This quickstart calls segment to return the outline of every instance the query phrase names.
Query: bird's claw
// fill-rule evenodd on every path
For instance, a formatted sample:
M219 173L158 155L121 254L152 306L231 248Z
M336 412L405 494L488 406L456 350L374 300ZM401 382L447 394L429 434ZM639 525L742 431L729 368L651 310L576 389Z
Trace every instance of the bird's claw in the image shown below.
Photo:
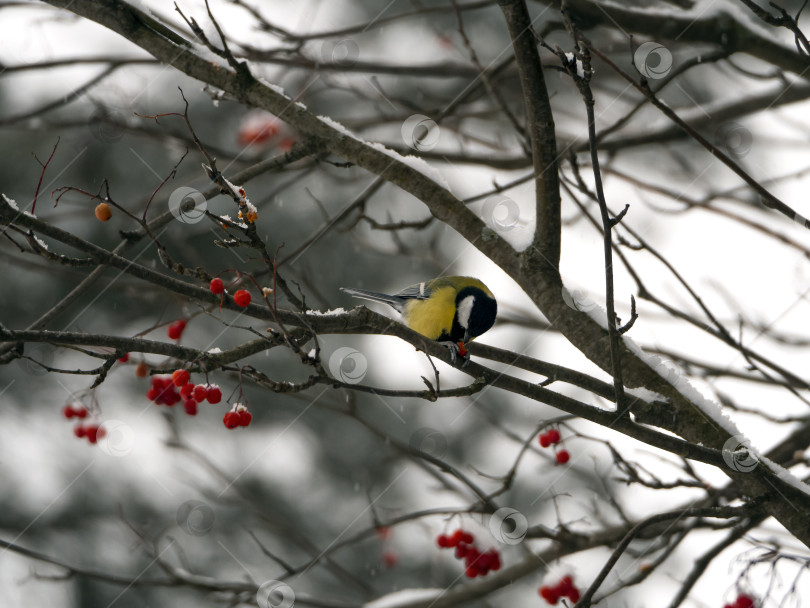
M459 357L461 357L462 361L461 367L464 368L470 363L470 353L468 349L467 350L462 342L443 341L439 343L450 351L451 360L451 364L455 366Z

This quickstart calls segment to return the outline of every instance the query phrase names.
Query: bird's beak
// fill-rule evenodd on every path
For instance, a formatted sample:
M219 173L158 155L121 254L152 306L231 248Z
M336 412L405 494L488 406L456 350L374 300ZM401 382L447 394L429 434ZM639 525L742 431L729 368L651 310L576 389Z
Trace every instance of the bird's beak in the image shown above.
M464 337L463 342L465 346L469 343L472 338L471 337L469 329L467 329L464 334Z

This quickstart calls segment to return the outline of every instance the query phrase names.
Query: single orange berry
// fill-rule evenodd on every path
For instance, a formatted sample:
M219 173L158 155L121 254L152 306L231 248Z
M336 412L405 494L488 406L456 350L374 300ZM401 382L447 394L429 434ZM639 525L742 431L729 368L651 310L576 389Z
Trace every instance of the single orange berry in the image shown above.
M147 377L149 370L149 366L144 362L140 362L136 367L135 373L136 377Z
M112 216L112 212L110 206L106 203L102 202L96 206L95 211L95 215L99 221L105 222L109 220Z

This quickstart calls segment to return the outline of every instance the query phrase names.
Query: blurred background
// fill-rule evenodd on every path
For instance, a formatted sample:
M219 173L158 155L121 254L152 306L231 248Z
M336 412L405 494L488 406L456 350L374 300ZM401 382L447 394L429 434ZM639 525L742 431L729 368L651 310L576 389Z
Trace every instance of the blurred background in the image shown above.
M468 512L476 499L467 486L409 450L417 449L454 466L487 491L498 489L527 441L531 445L498 502L519 511L531 525L569 526L585 534L703 497L705 488L656 489L626 483L606 442L666 484L683 475L678 459L591 423L569 419L562 428L572 463L562 468L532 438L539 424L561 415L556 409L493 389L437 403L315 387L282 395L240 382L237 373L211 373L225 396L221 405L202 404L196 417L148 402L149 379L135 375L140 361L160 370L176 362L134 352L92 392L93 375L49 373L43 365L68 370L92 369L100 362L77 350L28 343L24 355L0 368L0 538L98 576L66 575L66 568L0 549L0 591L3 606L121 607L262 604L229 584L282 580L294 590L298 605L356 606L400 590L466 585L461 564L434 544L437 534L463 527L500 552L507 567L549 543L539 538L513 544L490 529L488 516ZM534 235L532 160L522 145L523 101L502 16L494 2L424 2L211 0L211 11L250 70L314 112L342 124L357 136L424 159L448 187L519 251ZM290 126L156 61L130 42L98 25L37 1L0 3L4 34L0 47L0 191L37 217L110 250L138 223L118 210L103 224L92 215L98 201L74 189L55 199L63 186L95 194L108 185L111 198L134 216L152 218L169 210L175 191L209 189L201 155L181 117L186 96L191 126L227 178L302 141ZM682 133L605 64L595 59L593 81L600 146L608 204L614 212L631 205L625 221L693 287L707 307L744 343L804 377L810 280L806 230L772 211L726 167ZM479 341L607 378L549 325L506 274L408 194L339 159L318 154L241 183L259 212L258 233L280 262L279 272L315 311L354 307L341 285L390 292L442 274L473 275L484 281L499 300L499 323ZM808 83L785 63L739 52L728 58L730 33L752 32L792 50L793 34L764 25L740 2L700 1L693 3L628 2L640 17L621 22L582 11L582 23L594 44L634 77L644 74L663 100L776 195L807 216ZM618 315L629 320L631 293L637 298L639 319L628 336L661 359L663 368L690 377L704 395L724 402L735 422L763 453L806 415L806 400L778 383L755 381L743 356L688 322L639 297L639 285L617 260L616 291ZM215 310L110 269L46 324L48 329L168 340L167 324L188 318L180 344L202 350L231 348L266 330L267 323ZM581 308L604 304L602 235L589 220L599 209L578 189L574 161L592 188L584 105L556 55L541 48L556 126L563 174L563 278ZM797 605L808 578L796 578L804 561L757 562L773 543L807 554L773 521L721 553L683 605L720 606L742 588ZM0 324L22 330L58 304L93 268L49 262L8 231L0 252ZM390 389L421 390L434 371L424 355L392 337L328 335L319 339L331 374ZM253 250L216 246L228 233L212 222L180 219L168 223L158 237L176 262L234 279L236 270L272 284ZM649 606L650 595L670 598L713 532L696 531L639 586L622 585L666 548L649 545L623 558L608 583L607 606ZM601 548L571 556L469 605L542 606L538 585L567 571L586 586L611 552ZM651 251L623 248L648 291L693 319L705 316L683 286ZM289 350L274 349L243 361L278 381L303 382L309 372ZM550 48L573 49L553 3L529 2L535 28ZM76 437L62 406L80 403L109 430L98 446ZM168 3L146 0L136 3L192 40L182 16ZM254 418L250 428L224 428L225 403L248 402ZM201 1L176 3L216 44L220 41ZM204 577L196 587L166 585L167 564ZM127 253L139 263L169 273L145 240ZM219 195L205 200L207 211L236 218L233 201ZM593 405L610 405L582 389L554 384L554 389ZM441 365L442 388L467 384L467 375ZM698 464L695 473L710 486L727 483L721 472ZM51 253L75 255L75 251L43 237ZM493 363L535 383L544 378ZM661 25L683 20L682 37ZM793 15L801 2L782 4Z

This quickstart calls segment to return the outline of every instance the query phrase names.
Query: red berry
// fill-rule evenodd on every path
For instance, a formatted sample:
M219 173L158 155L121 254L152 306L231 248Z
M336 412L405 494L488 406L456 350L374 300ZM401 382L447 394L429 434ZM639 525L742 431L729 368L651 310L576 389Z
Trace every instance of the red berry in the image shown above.
M449 538L449 547L455 547L462 541L463 531L459 529L455 531Z
M491 552L490 566L491 570L496 571L501 568L501 562L499 553L494 549L492 549Z
M207 396L207 392L208 392L206 387L202 385L198 385L194 387L193 393L193 397L198 403L204 401Z
M570 590L574 589L573 580L571 575L565 575L560 581L557 585L558 590L561 595L566 595Z
M239 414L234 411L227 411L223 418L223 423L227 428L232 429L240 426L239 418Z
M179 340L187 324L186 320L178 320L169 325L167 332L168 333L168 337L174 340Z
M90 443L94 445L97 441L98 437L99 425L87 425L85 428L85 435Z
M459 543L455 549L455 557L459 559L464 558L467 554L469 547L463 543Z
M65 405L62 410L62 413L65 418L69 419L75 416L76 415L76 411L74 409L71 405Z
M551 444L548 433L544 433L539 436L539 442L541 446L541 447L546 448L550 446Z
M238 306L242 307L246 307L250 304L251 300L251 296L249 292L245 290L238 290L234 295L234 301Z
M146 393L147 398L151 401L155 401L158 399L160 392L157 388L153 387L149 389L148 389Z
M476 547L472 546L465 546L464 557L466 566L471 566L475 564L479 559L481 554Z
M224 286L223 281L219 278L215 278L211 280L209 287L210 291L214 294L220 294L224 293Z
M477 560L475 563L476 567L478 567L482 574L488 573L490 569L491 556L489 552L484 552L479 555Z
M222 395L221 390L217 387L211 387L207 389L207 394L206 398L209 403L214 404L221 402Z
M83 419L87 417L89 412L86 408L82 406L74 410L74 415L78 418Z
M561 437L559 430L555 429L550 429L546 434L547 437L550 444L555 444L559 443Z
M144 362L140 362L136 367L135 373L136 377L145 377L148 375L149 369L148 365Z
M124 363L128 362L129 358L129 353L125 353L122 357L118 358L118 362L123 363Z
M242 412L237 412L238 416L239 424L241 426L248 427L252 420L252 414L246 410L240 411Z
M391 533L391 528L388 526L378 526L375 531L378 537L382 540L386 540L390 537Z
M475 578L479 573L478 569L471 565L465 568L465 575L469 578Z
M457 345L458 347L458 355L461 357L466 358L467 356L467 350L464 343L460 341Z
M755 602L753 598L746 594L742 594L738 596L738 597L735 603L735 608L754 608Z
M450 539L447 535L443 534L439 534L437 538L437 545L441 548L448 548L451 546L450 543Z
M566 450L560 450L556 455L556 459L558 464L566 464L570 459L570 453Z
M398 562L398 558L396 554L389 551L387 551L382 554L383 561L386 567L391 568L395 566Z
M196 415L198 411L197 402L193 399L186 399L184 402L184 407L186 414L192 416Z
M471 544L475 541L473 535L467 532L462 532L461 538L461 542L463 542L467 544Z
M75 436L80 438L85 436L86 432L85 428L82 425L78 425L74 428L74 432Z
M554 588L546 586L541 586L539 590L539 595L548 603L552 605L556 605L559 600L559 595L558 591Z
M575 603L579 601L580 597L580 593L578 589L574 588L572 588L567 594L568 599L575 604Z
M173 372L172 377L172 381L174 385L178 387L182 387L188 384L190 380L190 374L188 370L182 369L178 369Z
M181 387L179 392L181 396L185 399L190 398L195 388L195 385L189 382Z

